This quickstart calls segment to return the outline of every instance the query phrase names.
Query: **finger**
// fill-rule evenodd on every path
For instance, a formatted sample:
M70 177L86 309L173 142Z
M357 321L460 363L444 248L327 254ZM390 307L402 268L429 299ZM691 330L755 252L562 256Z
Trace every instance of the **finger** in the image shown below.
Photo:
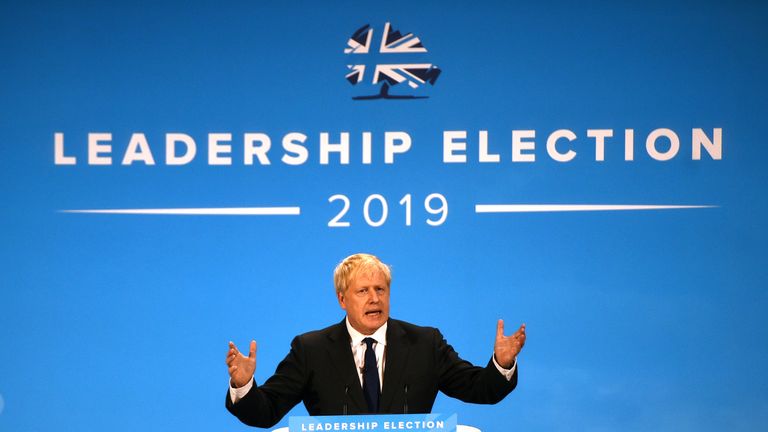
M230 348L236 352L234 353L239 353L239 351L234 343L230 341L229 344Z
M236 353L236 349L233 348L233 345L231 341L230 344L230 348L227 353L226 356L226 361L228 365L230 363L231 359L233 359Z
M252 340L250 344L249 358L255 359L256 353L256 347L257 349L256 341L254 340Z
M503 337L504 328L504 324L503 319L499 319L497 323L497 325L496 338L499 339Z
M230 376L237 370L237 366L232 366L228 368L228 372Z

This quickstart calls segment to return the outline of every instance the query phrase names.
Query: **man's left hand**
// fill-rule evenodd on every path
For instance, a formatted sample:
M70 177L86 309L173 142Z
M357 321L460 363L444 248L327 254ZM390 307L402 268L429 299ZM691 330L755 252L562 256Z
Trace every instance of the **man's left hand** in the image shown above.
M526 340L525 327L523 323L516 332L510 336L504 336L504 322L500 318L497 324L497 329L494 348L494 356L497 363L502 367L506 369L510 369L514 365L515 359L521 350Z

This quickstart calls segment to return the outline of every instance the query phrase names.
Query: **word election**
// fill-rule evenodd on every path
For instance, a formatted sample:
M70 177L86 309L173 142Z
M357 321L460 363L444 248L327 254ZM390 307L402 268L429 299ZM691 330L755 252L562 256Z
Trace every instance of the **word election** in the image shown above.
M491 143L488 130L481 130L471 134L465 130L447 130L442 132L442 164L461 164L470 162L499 163L503 160L518 163L535 162L543 156L555 162L566 163L580 157L600 162L605 161L607 152L614 159L633 161L638 146L653 161L667 161L679 157L701 160L703 151L713 160L721 160L723 149L722 128L714 128L709 136L704 129L695 128L686 134L685 151L681 150L681 134L666 128L657 128L645 135L643 144L635 144L635 129L625 129L616 134L613 129L587 129L582 137L568 129L559 129L549 133L543 141L543 150L536 130L512 130L509 144L501 144L498 138ZM236 159L243 165L270 165L274 162L295 166L307 164L310 160L311 147L316 162L322 165L336 164L349 165L354 152L356 161L364 165L372 164L374 157L374 141L372 132L362 132L353 140L350 132L319 132L315 143L305 133L289 132L279 138L279 148L273 144L273 138L266 133L243 133L233 151L233 133L207 133L207 154L203 163L210 165L232 165ZM113 133L95 132L88 133L85 145L65 147L65 134L57 131L54 135L54 165L111 165L118 163L124 166L157 164L158 143L151 147L145 133L132 133L124 146L121 140L119 152L113 151ZM190 164L198 158L198 142L192 136L182 133L164 133L163 165L177 166ZM376 155L382 159L384 164L394 164L396 158L408 153L414 143L410 134L403 131L385 131L376 143Z

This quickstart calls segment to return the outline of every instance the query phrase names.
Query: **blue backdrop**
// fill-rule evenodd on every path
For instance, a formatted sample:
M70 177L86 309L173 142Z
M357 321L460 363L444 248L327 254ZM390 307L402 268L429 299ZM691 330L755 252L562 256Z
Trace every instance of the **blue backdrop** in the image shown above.
M336 322L344 316L334 297L331 270L347 254L364 251L378 255L393 267L392 316L440 329L463 358L484 365L492 351L496 319L505 318L508 332L525 321L529 339L520 357L520 382L516 391L496 406L473 406L440 396L434 412L458 412L460 422L484 430L758 430L768 423L768 340L766 252L768 211L765 132L768 65L768 9L763 2L540 2L534 5L520 2L28 2L0 4L0 222L0 431L248 430L223 409L227 378L224 359L229 339L244 348L252 337L259 343L256 379L262 383L286 353L292 336ZM690 208L644 210L477 212L476 205L620 205L694 206ZM155 215L135 210L222 212L226 208L291 208L293 215ZM188 163L169 164L165 144L169 134L184 134L195 142L196 154ZM368 52L344 52L352 35L367 24L372 32ZM333 145L348 137L349 163L332 151L322 164L323 133ZM381 36L387 22L393 32L393 53L381 53ZM410 140L390 142L399 151L386 163L385 133ZM572 130L574 141L561 137L548 149L547 140L557 130ZM244 160L252 146L271 163ZM590 130L612 130L600 147ZM379 95L386 79L390 98L354 99ZM365 162L365 132L370 132L370 164ZM346 76L365 65L360 83ZM446 131L466 131L450 145ZM556 160L570 149L576 154L569 162ZM249 147L245 134L264 134ZM174 155L181 158L187 147L177 142ZM627 151L627 129L632 131L631 158Z

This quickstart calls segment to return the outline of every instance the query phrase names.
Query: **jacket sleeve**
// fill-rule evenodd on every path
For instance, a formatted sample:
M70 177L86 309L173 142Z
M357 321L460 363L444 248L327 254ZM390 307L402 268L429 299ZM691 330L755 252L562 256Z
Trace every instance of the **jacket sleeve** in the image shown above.
M300 337L295 337L291 344L291 349L287 356L279 363L273 376L260 386L254 384L253 388L241 399L236 403L232 403L228 391L225 403L226 408L242 422L250 426L265 428L271 427L278 423L285 415L289 411L302 400L307 380L306 365Z
M438 371L438 389L447 395L461 400L465 402L483 404L494 404L500 402L516 387L519 367L515 369L513 376L508 380L498 371L491 358L485 367L478 367L460 358L453 348L448 344L439 330L435 329L433 342L435 347L435 361Z

